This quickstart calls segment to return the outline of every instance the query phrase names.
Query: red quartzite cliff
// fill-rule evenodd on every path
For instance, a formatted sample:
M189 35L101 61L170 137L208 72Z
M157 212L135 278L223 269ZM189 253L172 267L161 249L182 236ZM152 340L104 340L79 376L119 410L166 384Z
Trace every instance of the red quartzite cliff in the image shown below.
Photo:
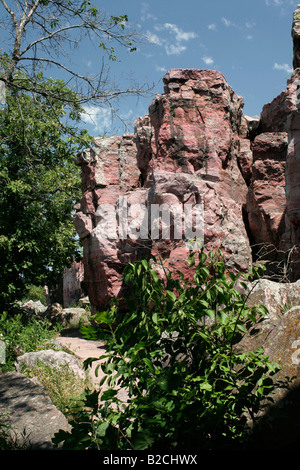
M298 91L300 80L300 65L298 61L286 89L271 103L264 106L260 118L250 118L243 114L243 99L233 91L222 74L216 70L174 69L164 75L164 92L152 101L147 115L136 120L134 133L116 137L95 138L93 146L77 156L82 170L82 200L76 207L74 223L83 245L84 280L83 286L94 308L101 308L109 297L120 294L123 284L122 271L125 264L151 254L159 254L160 263L155 268L159 271L162 263L169 269L187 270L186 259L189 246L186 242L195 234L203 233L205 249L221 248L228 263L234 269L246 269L262 254L268 262L283 262L284 274L294 280L300 278L297 247L300 235L300 123ZM164 233L164 219L153 212L155 207L171 207L170 230ZM297 27L300 9L295 12L292 34L295 45L300 37ZM188 206L191 226L178 223L177 214L184 214ZM196 216L201 212L202 218Z

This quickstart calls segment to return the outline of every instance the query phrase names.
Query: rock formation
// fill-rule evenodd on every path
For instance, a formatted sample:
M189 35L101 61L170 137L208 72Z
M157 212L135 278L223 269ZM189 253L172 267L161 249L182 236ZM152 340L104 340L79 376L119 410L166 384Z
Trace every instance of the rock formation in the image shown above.
M83 196L74 219L75 225L83 243L85 275L84 286L94 307L100 307L112 295L118 295L122 285L122 269L125 263L158 252L164 263L184 270L188 247L185 242L195 233L203 237L207 249L221 247L233 268L246 269L251 261L251 249L243 218L252 155L247 137L247 123L242 111L243 99L235 94L220 72L208 70L185 69L169 71L164 77L164 94L157 96L150 106L148 115L136 121L134 134L121 137L95 138L93 148L80 154L77 160L82 169L82 186ZM171 227L169 236L157 237L159 221L154 214L154 208L171 208ZM196 208L202 212L194 215L194 225L184 232L175 214L184 214L185 207L189 208L189 215ZM128 237L123 237L120 217L116 215L116 228L105 211L112 209L111 215L120 213L120 207L125 208ZM111 229L110 235L105 237L101 228Z
M123 285L122 270L125 264L151 254L159 254L160 262L169 268L178 268L187 273L185 261L189 245L187 241L194 235L202 240L207 251L218 247L222 250L229 266L241 270L246 269L257 259L265 260L270 272L279 280L296 280L300 277L299 254L297 250L300 234L300 207L299 164L300 152L298 123L300 119L298 93L300 74L298 52L300 41L300 8L295 11L292 31L294 46L294 72L285 90L262 110L260 117L251 118L243 114L243 99L234 92L220 72L212 70L184 69L172 69L163 76L164 92L152 101L147 115L136 120L134 133L120 137L95 138L93 147L78 155L78 163L82 170L82 200L76 207L74 223L83 244L84 290L89 296L92 308L101 308L111 296L120 294ZM163 218L161 211L168 207L169 220Z
M296 69L300 67L300 4L298 4L293 16L292 36L293 40L293 68Z

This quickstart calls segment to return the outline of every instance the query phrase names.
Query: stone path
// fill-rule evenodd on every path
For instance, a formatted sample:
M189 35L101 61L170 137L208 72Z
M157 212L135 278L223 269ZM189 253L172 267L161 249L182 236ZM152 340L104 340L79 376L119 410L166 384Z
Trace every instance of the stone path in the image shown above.
M74 354L81 360L83 361L89 358L99 358L107 352L104 342L98 341L88 340L82 337L80 333L76 332L67 336L59 336L58 341L67 349ZM97 391L98 389L98 385L104 375L101 367L98 367L96 374L96 369L98 365L106 360L98 360L93 362L89 370L92 381ZM118 393L118 397L126 402L127 395L125 390L123 390Z
M107 352L105 346L104 342L88 340L81 337L79 333L74 333L74 336L69 335L67 336L59 336L58 341L67 349L74 354L81 360L83 361L89 358L98 358ZM96 360L98 361L93 362L91 368L89 368L91 378L95 387L99 383L104 374L99 366L98 370L98 377L96 374L96 370L97 366L101 363L101 360Z

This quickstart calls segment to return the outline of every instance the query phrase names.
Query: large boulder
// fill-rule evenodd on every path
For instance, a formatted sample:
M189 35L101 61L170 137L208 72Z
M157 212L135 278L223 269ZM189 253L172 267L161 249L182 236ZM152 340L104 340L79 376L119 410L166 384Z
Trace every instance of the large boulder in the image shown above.
M29 449L40 450L48 450L53 448L52 441L55 434L60 430L70 431L70 425L65 417L54 405L43 387L37 384L31 379L17 372L9 372L0 376L0 418L1 422L6 424L10 430L12 440L16 439L19 445Z
M38 366L40 363L49 365L52 367L56 367L60 368L67 367L80 377L81 379L85 380L86 375L78 359L74 355L67 353L63 351L56 351L51 349L25 353L21 356L17 357L16 364L16 370L21 372L23 367L29 367Z
M262 304L267 308L268 314L263 317L262 321L250 330L248 335L245 336L239 345L248 350L255 350L262 347L271 360L276 362L280 365L281 369L275 377L279 380L283 380L288 377L294 388L300 386L300 371L299 367L300 361L300 280L293 283L280 283L265 279L260 279L249 286L249 290L247 302L248 306L252 306ZM278 399L282 397L282 391L278 389L277 396Z

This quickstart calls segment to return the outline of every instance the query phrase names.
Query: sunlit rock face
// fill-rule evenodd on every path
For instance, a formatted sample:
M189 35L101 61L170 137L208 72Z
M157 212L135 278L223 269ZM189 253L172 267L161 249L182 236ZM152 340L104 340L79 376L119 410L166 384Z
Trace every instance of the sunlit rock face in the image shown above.
M83 197L73 220L83 244L85 273L84 284L92 305L99 309L111 296L120 294L123 284L122 271L125 264L156 253L161 263L155 266L158 271L164 269L180 269L188 275L186 259L190 246L187 241L194 237L201 238L206 250L221 248L228 262L233 268L246 269L251 262L251 250L243 215L247 197L252 160L247 121L243 115L243 100L230 87L219 71L191 69L176 69L168 72L164 77L164 93L155 97L149 108L149 114L136 120L134 134L118 137L96 138L92 148L78 155L78 163L82 169L82 187ZM166 220L156 208L167 210Z
M109 298L122 295L124 286L122 272L126 264L154 254L158 260L154 267L160 274L177 268L187 276L191 275L186 263L187 254L191 246L190 240L196 238L206 250L221 249L229 268L241 270L247 269L253 261L263 260L275 280L294 281L300 278L300 141L300 5L293 16L292 32L294 57L293 62L294 71L284 91L263 107L260 116L250 117L243 114L243 99L232 90L221 73L214 70L184 69L172 69L163 76L164 93L156 96L150 105L148 114L136 120L133 134L95 139L92 147L78 155L78 163L82 170L82 200L76 207L74 223L83 245L84 280L83 286L94 309L101 308Z
M258 246L269 246L273 253L273 260L281 263L280 276L284 268L287 272L286 279L295 281L300 278L300 254L299 250L300 236L300 99L300 71L298 67L287 82L287 88L270 103L266 104L262 109L259 128L260 132L255 138L251 145L253 154L252 179L248 194L247 207L251 237Z

